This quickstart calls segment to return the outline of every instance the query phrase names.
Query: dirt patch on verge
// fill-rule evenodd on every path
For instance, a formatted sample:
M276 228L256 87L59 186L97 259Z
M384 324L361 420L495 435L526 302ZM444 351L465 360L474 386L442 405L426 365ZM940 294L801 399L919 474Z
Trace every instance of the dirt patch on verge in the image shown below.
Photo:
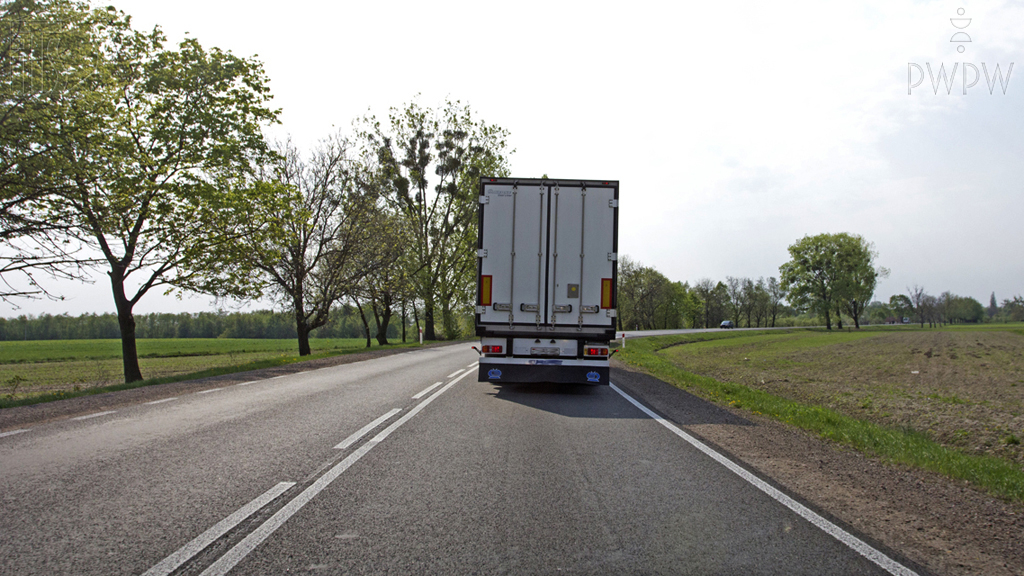
M672 386L613 360L625 387L653 391L642 399L656 410L677 421L683 427L780 485L784 490L853 528L872 540L898 552L936 574L955 575L1024 576L1024 506L1004 502L972 489L969 485L936 474L890 465L784 424L740 409L720 408L734 415L736 422L686 423L685 415L673 418L670 394L658 393L659 388Z

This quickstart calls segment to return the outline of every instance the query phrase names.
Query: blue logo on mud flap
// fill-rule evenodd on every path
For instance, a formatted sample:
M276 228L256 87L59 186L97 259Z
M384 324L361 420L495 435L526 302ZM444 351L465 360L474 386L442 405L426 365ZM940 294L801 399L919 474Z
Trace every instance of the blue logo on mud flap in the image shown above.
M501 377L501 370L497 369L491 369L488 373L488 378L491 379L500 379Z
M600 382L600 375L597 371L592 371L587 374L587 378L588 382Z

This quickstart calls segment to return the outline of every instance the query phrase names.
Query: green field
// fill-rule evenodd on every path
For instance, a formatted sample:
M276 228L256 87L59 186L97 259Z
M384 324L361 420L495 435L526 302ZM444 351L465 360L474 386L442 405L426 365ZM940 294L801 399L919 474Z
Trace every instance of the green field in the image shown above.
M26 341L0 342L0 407L43 397L51 398L61 397L59 393L72 394L100 390L124 382L120 340L64 340L60 341ZM137 343L141 371L146 379L183 379L189 375L210 375L212 370L225 374L233 367L250 369L298 361L297 340L290 339L139 339ZM311 339L312 358L365 351L366 339ZM376 340L372 340L373 348L378 348Z
M996 493L1024 501L1024 324L937 328L899 327L848 331L798 330L775 332L720 332L630 340L621 357L624 361L711 400L788 422L877 456L978 482Z

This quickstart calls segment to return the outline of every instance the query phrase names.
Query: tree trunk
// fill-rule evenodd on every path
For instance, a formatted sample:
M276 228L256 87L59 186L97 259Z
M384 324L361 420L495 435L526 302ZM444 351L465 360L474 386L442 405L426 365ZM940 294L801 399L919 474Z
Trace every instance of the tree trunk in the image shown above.
M110 273L113 294L117 311L122 347L122 354L125 382L129 383L139 381L143 379L138 361L136 338L136 326L133 314L133 304L125 295L123 278L116 270Z
M297 320L296 328L298 337L299 351L300 356L306 356L311 354L311 349L309 341L309 336L310 330L304 318L299 317ZM297 316L301 316L298 313Z
M425 340L436 340L434 317L434 304L432 300L428 300L424 302L425 311L424 309L424 324L425 322L424 337Z
M390 345L387 339L387 330L389 325L392 312L389 297L385 297L380 304L380 311L376 304L372 304L375 322L377 330L376 338L380 346Z
M311 351L309 343L309 329L307 319L304 310L304 304L301 291L293 297L293 304L296 324L299 352L300 357L310 355Z
M369 330L369 325L364 311L362 307L359 303L357 299L353 298L353 300L359 310L364 330L366 342L366 347L369 348L371 347L371 338Z
M403 298L402 305L402 344L406 343L407 314L406 302Z

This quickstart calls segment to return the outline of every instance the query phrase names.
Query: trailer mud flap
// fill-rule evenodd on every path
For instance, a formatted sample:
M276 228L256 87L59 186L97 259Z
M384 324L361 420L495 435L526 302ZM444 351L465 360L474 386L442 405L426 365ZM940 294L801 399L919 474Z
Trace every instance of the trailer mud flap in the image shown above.
M481 364L478 370L478 381L483 381L497 383L575 383L601 385L609 385L609 367L551 365L540 364L532 365L510 364L505 365Z

